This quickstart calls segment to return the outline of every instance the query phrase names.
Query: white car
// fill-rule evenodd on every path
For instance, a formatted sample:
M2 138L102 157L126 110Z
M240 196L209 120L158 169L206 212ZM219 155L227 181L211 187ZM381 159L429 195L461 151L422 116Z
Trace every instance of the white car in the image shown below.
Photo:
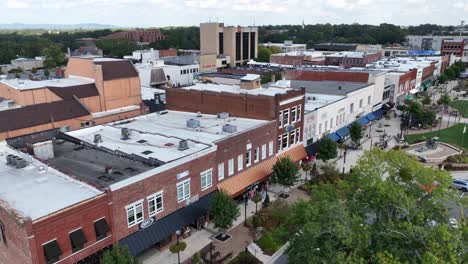
M449 224L454 228L458 228L458 223L457 219L453 218L450 218L449 220Z
M452 187L456 188L464 192L468 192L468 180L460 179L455 179L452 183Z

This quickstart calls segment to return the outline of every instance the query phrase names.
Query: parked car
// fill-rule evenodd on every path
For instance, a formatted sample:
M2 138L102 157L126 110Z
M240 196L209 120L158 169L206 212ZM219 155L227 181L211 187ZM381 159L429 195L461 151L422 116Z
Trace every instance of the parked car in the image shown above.
M452 183L452 187L456 188L464 192L468 192L468 180L460 179L455 179Z

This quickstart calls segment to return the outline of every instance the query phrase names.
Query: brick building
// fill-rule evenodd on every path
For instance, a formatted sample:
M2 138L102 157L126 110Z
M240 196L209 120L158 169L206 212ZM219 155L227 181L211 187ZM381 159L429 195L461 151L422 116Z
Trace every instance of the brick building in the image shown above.
M449 40L442 40L441 51L440 49L441 55L453 55L457 57L462 57L463 55L465 44L466 46L468 42L466 42L463 40L459 41Z
M298 66L309 65L325 65L326 60L322 52L308 52L304 51L302 52L294 52L274 54L270 55L270 62L275 64L286 65Z
M2 100L9 100L11 106L0 112L0 120L21 119L17 122L3 122L0 131L0 139L5 139L52 130L73 130L97 124L133 117L141 114L140 106L141 102L141 92L138 74L130 62L123 60L95 58L70 58L65 74L67 78L41 81L6 79L0 81L0 96Z
M338 66L346 68L357 67L364 67L368 64L372 63L379 60L382 56L381 52L372 53L362 52L349 52L343 51L345 52L341 52L330 54L325 56L325 65L331 65Z
M127 39L131 41L147 43L151 43L166 39L166 36L162 35L160 29L153 29L143 30L138 29L138 30L125 31L121 32L116 32L109 35L103 38L114 39Z

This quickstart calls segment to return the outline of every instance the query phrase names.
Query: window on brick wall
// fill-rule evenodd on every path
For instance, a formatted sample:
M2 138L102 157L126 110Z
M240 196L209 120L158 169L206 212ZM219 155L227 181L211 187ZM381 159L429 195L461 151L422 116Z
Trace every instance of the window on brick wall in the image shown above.
M301 121L302 109L302 105L298 105L297 108L297 114L296 112L297 116L297 121Z
M263 144L262 147L262 155L261 159L264 160L266 157L267 153L266 150L267 152L266 147L267 147L266 144Z
M44 257L45 255L46 264L50 264L58 262L60 258L60 256L63 253L56 239L51 241L44 244L43 243Z
M254 163L257 163L259 160L259 147L258 147L254 149Z
M224 179L224 163L219 163L218 166L218 181L220 181Z
M294 107L292 108L291 109L291 123L292 123L296 122L297 118L296 117L297 110L296 109L298 108Z
M210 169L205 171L200 174L201 178L201 190L203 191L211 187L212 187L212 169Z
M269 156L272 156L274 153L274 145L273 141L270 141L269 144Z
M279 125L280 128L283 127L283 111L281 111L280 110L278 119Z
M70 233L69 236L73 253L81 250L84 248L84 244L88 241L87 240L81 228Z
M228 175L230 176L234 174L234 159L230 159L228 162Z
M4 226L3 222L0 221L0 242L1 242L5 244L7 244L6 234L5 231L6 233L5 228L5 224Z
M248 150L245 155L245 161L246 167L250 167L251 165L251 152L252 151Z
M187 180L177 183L177 195L178 201L179 203L186 200L190 198L190 179L187 179Z
M282 149L285 149L289 147L288 141L289 135L289 133L285 133L284 135L283 133L282 140Z
M285 110L284 109L283 116L283 125L288 125L290 121L289 116L289 109Z
M163 191L160 191L150 196L148 196L148 204L149 216L151 217L163 211Z
M239 155L238 158L238 172L243 170L243 155Z
M141 200L136 202L132 204L126 206L127 218L128 226L129 228L143 221L144 217L143 208L143 199Z

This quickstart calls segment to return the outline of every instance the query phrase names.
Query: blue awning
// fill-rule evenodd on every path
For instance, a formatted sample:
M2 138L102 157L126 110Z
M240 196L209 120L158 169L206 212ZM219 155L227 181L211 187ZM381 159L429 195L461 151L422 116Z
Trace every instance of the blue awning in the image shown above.
M337 135L342 139L343 139L349 135L349 131L348 127L343 127L339 129L336 132Z
M152 247L156 243L173 234L178 230L190 224L200 217L204 215L208 212L214 193L214 191L186 207L179 209L171 214L160 219L157 219L155 223L148 227L140 230L126 237L119 241L119 244L128 247L132 255L136 256L140 254L145 250Z
M328 135L328 139L329 138L335 142L337 142L341 139L339 135L336 133L332 133Z
M378 119L373 113L369 113L369 114L365 116L368 120L373 121L377 119Z
M363 126L365 126L369 124L370 123L369 118L368 120L365 116L363 117L362 117L356 120L356 122L357 122Z
M318 141L316 142L311 144L305 147L306 151L308 156L313 156L317 153L318 149Z
M375 111L374 110L373 115L378 119L380 119L383 115L384 114L384 110L383 109L379 109Z

